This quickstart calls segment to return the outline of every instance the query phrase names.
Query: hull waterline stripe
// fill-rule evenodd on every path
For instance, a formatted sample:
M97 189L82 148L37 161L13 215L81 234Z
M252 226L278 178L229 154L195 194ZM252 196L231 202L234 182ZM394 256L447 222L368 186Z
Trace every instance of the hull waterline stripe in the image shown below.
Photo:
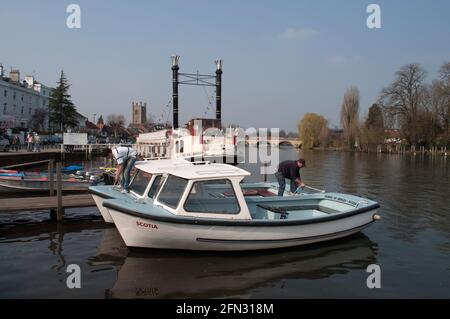
M324 235L296 238L281 239L267 240L262 239L260 240L239 240L219 239L201 238L197 238L197 242L213 243L236 244L258 244L265 243L263 244L277 243L288 242L307 241L319 239L326 239L326 238L338 236L359 231L365 228L375 221L372 221L366 224L347 230L333 233Z

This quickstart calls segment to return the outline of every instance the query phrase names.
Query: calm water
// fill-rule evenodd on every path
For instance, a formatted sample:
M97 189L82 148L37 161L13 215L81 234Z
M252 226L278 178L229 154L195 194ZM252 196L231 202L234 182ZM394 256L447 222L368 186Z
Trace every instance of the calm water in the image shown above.
M326 190L357 194L377 200L381 205L382 220L355 236L321 244L290 249L252 253L207 253L149 250L128 251L115 228L104 223L95 208L68 210L65 222L58 224L48 220L48 214L24 213L0 216L0 298L49 298L102 298L227 297L260 298L359 297L363 298L380 297L450 297L450 159L413 156L338 153L328 152L304 152L308 167L302 174L306 183ZM82 289L66 289L66 267L70 264L79 264L82 271ZM381 268L381 289L371 290L366 287L366 269L369 264L378 264ZM250 181L261 181L258 165L241 165L255 174ZM293 149L279 151L282 159L295 159L298 155Z

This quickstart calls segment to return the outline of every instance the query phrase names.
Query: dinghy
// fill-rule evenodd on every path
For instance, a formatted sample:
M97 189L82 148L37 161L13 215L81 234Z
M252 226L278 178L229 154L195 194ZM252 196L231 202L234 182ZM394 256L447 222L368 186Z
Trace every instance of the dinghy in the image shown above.
M37 172L3 171L0 175L0 193L27 193L46 192L50 190L50 181L47 173ZM90 186L95 185L102 181L99 176L90 173L85 175L65 174L62 177L62 191L67 192L86 192Z
M273 196L268 183L266 192L252 192L245 197L246 186L241 185L242 180L251 173L233 166L206 162L188 164L182 163L168 165L148 161L135 164L138 171L132 182L133 187L130 195L126 194L103 200L102 205L116 226L128 247L216 251L260 250L296 246L340 238L357 233L378 219L379 204L371 200L346 194L332 193L305 194L282 197Z

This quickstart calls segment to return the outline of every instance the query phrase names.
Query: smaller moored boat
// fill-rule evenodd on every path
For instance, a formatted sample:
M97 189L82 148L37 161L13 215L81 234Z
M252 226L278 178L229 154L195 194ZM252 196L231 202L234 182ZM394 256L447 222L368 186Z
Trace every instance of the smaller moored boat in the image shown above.
M47 173L31 172L24 172L14 171L3 171L0 175L0 193L32 193L50 191L50 181ZM64 174L62 178L62 192L74 192L87 191L89 187L99 182L99 178L95 176L79 176L72 174Z
M136 163L137 173L133 180L133 194L102 200L102 205L116 226L128 247L222 251L269 249L295 246L335 239L357 233L379 218L377 212L379 204L371 200L347 194L329 193L306 194L283 197L274 196L271 190L249 192L248 184L243 186L240 182L251 173L230 165L204 162L187 165L183 163L167 165L151 161Z

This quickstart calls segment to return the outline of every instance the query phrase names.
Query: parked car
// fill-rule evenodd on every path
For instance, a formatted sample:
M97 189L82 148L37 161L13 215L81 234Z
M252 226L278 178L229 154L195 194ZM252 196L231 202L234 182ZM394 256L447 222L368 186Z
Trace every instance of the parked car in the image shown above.
M64 143L63 142L63 138L55 135L49 137L49 144L53 145L58 144Z
M10 143L9 139L2 136L0 136L0 150L4 152L8 152L10 148Z

